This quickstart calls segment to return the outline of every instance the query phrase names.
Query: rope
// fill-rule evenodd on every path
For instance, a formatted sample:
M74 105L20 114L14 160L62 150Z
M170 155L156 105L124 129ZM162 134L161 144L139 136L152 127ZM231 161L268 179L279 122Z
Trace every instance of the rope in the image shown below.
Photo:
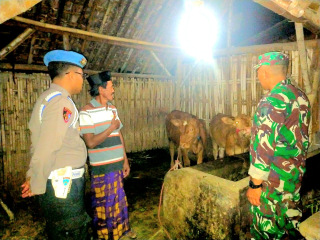
M160 194L159 204L158 211L158 219L161 227L164 231L169 239L172 240L171 236L170 235L166 229L164 227L161 221L160 215L161 207L162 197L164 185L164 183L163 182ZM168 172L166 174L170 172L171 171L177 170L180 168L178 167L183 168L183 167L180 162L179 159L179 152L178 150L178 155L176 161L175 159L175 163L174 166L170 168ZM157 231L156 235L158 233Z

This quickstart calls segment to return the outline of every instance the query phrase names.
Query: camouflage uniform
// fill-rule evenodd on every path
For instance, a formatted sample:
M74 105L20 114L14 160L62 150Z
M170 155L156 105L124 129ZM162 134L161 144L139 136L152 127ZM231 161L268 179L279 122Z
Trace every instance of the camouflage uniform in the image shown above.
M261 206L251 206L250 210L252 214L253 220L251 227L251 233L254 239L280 239L284 234L295 235L302 213L298 206L300 198L300 190L302 177L305 172L305 161L309 143L308 128L310 120L310 104L306 95L299 89L292 85L289 78L280 82L265 96L260 101L253 119L253 125L251 131L250 158L251 166L250 164L249 174L253 178L263 180L262 186L262 193L260 198ZM270 57L269 61L274 61L278 60Z

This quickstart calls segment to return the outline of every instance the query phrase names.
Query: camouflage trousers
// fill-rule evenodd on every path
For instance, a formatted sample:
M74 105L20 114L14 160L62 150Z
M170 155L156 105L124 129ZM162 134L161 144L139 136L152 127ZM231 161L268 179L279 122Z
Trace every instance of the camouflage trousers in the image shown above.
M277 192L276 190L270 191L267 185L263 190L260 198L261 206L251 206L250 211L252 215L253 219L250 228L252 239L258 240L261 239L282 239L286 236L289 236L289 239L300 239L301 236L298 230L302 213L301 209L297 205L300 199L299 190L295 193L281 192Z

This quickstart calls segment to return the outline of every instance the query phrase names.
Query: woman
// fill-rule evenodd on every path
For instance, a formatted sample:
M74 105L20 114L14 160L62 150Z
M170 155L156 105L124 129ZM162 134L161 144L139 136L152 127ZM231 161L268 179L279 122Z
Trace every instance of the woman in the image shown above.
M110 72L106 71L95 75L89 76L87 79L91 87L90 94L93 98L80 112L80 123L81 133L88 148L91 170L92 206L94 210L94 215L93 222L98 234L99 239L104 239L117 240L125 236L132 238L136 238L136 234L130 230L126 195L123 188L123 179L129 175L130 169L125 150L124 141L120 130L123 126L118 116L116 107L110 103L114 98L114 90L111 78Z

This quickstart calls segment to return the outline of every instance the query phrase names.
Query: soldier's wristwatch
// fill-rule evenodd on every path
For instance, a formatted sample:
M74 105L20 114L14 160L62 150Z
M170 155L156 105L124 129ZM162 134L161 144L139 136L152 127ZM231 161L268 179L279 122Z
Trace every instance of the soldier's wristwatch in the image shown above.
M255 185L252 181L251 179L249 182L249 187L253 189L256 189L262 187L262 184L258 185Z

